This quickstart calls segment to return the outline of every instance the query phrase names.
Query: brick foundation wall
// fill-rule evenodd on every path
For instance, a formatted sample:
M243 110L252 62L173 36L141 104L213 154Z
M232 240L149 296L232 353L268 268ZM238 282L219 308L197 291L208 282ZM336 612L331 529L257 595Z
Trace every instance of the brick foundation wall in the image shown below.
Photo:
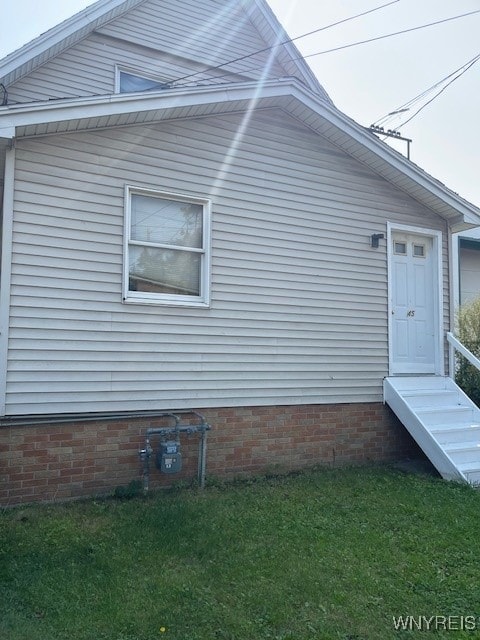
M207 476L227 477L266 472L284 472L314 465L342 465L384 461L419 455L419 451L405 429L387 407L380 403L369 404L313 405L208 409L201 412L213 429L208 433ZM146 428L169 424L165 419L126 418L119 420L24 426L0 426L0 506L29 502L62 500L108 493L120 486L142 478L138 450L144 447ZM199 434L181 436L183 463L182 473L173 475L160 474L151 458L150 488L156 488L180 479L196 478ZM152 435L151 442L155 449L160 439Z

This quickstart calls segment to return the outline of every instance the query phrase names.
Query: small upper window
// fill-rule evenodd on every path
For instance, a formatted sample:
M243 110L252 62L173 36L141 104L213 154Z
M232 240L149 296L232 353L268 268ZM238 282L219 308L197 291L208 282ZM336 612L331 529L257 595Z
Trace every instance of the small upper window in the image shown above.
M127 215L125 252L124 300L128 302L159 303L204 306L208 305L210 225L210 204L208 200L184 197L178 195L127 188Z
M146 91L152 91L165 89L169 86L167 82L130 73L123 71L118 71L118 89L119 93L130 93Z
M406 255L407 251L407 246L405 242L399 242L395 241L394 244L394 253L398 255Z

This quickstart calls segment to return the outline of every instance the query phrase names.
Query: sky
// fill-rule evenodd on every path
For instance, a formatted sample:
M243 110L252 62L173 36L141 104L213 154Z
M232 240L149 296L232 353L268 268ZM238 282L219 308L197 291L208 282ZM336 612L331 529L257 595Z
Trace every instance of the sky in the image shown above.
M409 102L480 54L480 13L400 35L306 58L307 62L338 108L360 124L367 127ZM405 137L412 139L411 160L460 195L480 207L480 125L477 120L480 109L480 60L434 98L434 94L445 85L440 85L420 102L385 123L385 129L396 129ZM390 1L390 5L369 14L297 40L295 44L304 56L434 22L480 9L480 0L335 0L269 0L270 5L289 35L293 38L386 4ZM0 59L40 34L94 2L86 0L0 0ZM432 97L433 101L408 123L401 125ZM406 145L399 141L393 141L397 149L406 153Z

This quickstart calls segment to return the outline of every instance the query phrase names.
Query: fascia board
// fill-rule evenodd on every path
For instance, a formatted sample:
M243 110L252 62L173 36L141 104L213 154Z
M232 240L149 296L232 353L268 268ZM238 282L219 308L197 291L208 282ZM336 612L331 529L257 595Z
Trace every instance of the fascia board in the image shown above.
M4 125L0 126L0 139L5 139L10 140L14 138L15 136L15 127L13 126L2 126Z
M289 92L285 89L286 82L273 81L264 84L259 91L257 82L242 83L213 87L209 86L185 89L176 89L138 94L118 94L99 97L95 96L57 101L39 102L0 108L0 129L38 124L47 124L52 122L147 111L154 109L165 109L205 104L228 102L239 100L257 100L262 98L286 96Z
M477 241L480 240L480 228L476 228L476 229L469 230L467 233L463 233L459 236L463 239L468 239L473 241Z

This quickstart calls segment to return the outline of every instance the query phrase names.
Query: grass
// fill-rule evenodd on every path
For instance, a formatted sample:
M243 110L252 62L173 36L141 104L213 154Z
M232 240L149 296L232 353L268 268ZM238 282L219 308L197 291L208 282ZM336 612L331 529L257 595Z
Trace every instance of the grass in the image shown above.
M425 475L408 475L391 468L373 468L313 471L294 476L208 487L203 493L184 488L128 500L95 500L63 505L25 507L0 511L0 638L8 640L313 640L319 639L380 640L415 638L473 638L479 631L460 630L462 617L480 615L480 537L479 533L480 493L469 487L450 483ZM394 630L393 616L452 616L449 624L458 630Z

